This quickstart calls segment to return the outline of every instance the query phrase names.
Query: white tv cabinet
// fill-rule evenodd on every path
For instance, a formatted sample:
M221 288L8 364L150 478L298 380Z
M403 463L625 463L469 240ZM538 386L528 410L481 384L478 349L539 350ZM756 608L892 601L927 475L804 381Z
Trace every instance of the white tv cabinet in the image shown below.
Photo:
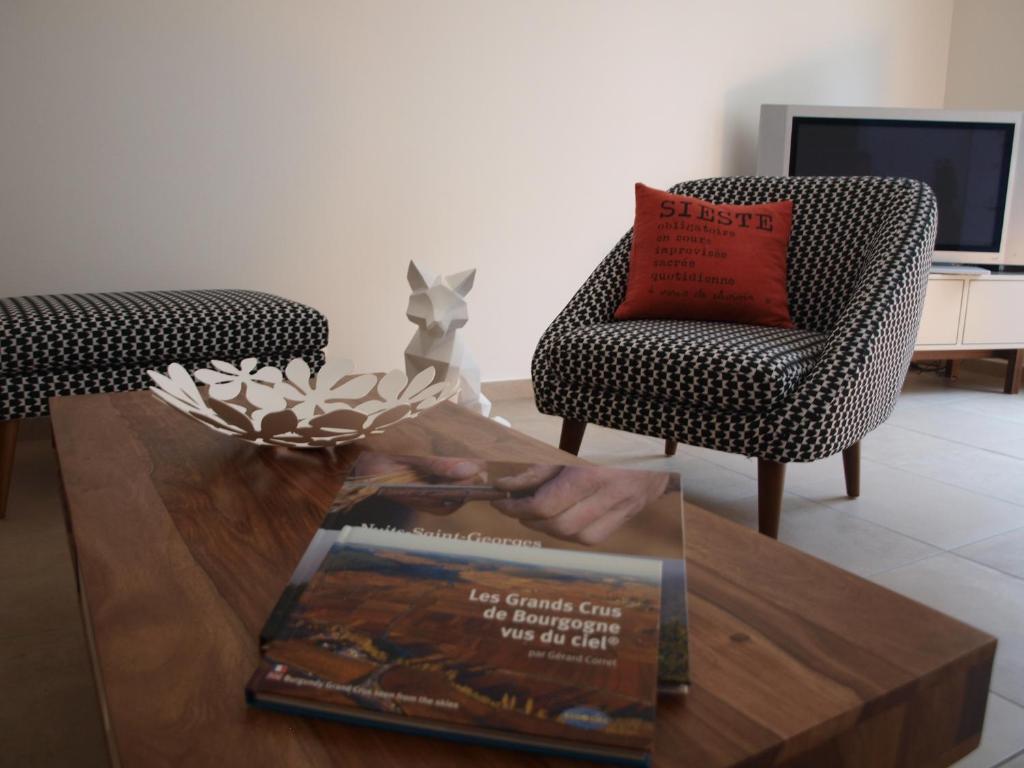
M967 358L1004 357L1008 363L1004 392L1014 395L1020 391L1024 356L1024 273L996 273L987 275L967 274L932 274L929 278L922 319L913 360L947 360L947 376L956 377L960 360Z

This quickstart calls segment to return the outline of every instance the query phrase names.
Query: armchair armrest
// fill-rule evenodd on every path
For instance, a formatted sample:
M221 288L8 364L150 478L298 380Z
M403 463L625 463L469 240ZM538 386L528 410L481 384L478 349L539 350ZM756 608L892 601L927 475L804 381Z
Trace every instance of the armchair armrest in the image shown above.
M892 211L870 241L857 287L830 334L824 352L808 376L781 407L772 435L766 436L765 457L780 460L810 461L829 456L853 444L888 417L900 391L914 348L922 310L936 234L937 206L934 194L926 184L906 180L901 197L892 201ZM784 445L786 456L778 455Z

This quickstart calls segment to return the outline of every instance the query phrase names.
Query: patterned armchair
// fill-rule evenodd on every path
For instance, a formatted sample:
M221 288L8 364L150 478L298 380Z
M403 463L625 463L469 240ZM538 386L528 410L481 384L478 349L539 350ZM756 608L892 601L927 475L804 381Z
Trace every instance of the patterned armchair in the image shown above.
M848 496L859 496L860 439L888 417L898 395L914 346L935 239L936 201L928 185L907 179L866 177L743 177L706 179L679 184L670 191L720 203L749 204L793 199L794 219L788 254L788 293L795 329L677 320L614 321L613 312L624 297L632 232L628 232L596 269L542 336L533 359L532 372L538 410L564 418L560 448L577 453L587 422L666 439L666 454L674 453L677 442L758 458L759 531L774 537L778 531L786 463L815 461L843 451Z

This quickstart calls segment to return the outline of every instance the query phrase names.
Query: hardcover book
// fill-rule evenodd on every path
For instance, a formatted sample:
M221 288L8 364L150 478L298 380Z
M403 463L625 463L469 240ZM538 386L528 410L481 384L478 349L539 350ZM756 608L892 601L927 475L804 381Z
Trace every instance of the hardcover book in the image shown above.
M657 694L657 656L662 568L655 559L471 541L363 527L346 527L329 533L327 552L264 648L262 662L246 689L247 699L256 706L472 741L631 764L644 764L652 748Z
M261 645L275 637L344 526L411 533L431 539L501 544L529 549L537 548L651 557L662 561L661 613L658 680L661 692L685 693L689 682L689 665L682 495L679 474L603 467L480 461L476 459L446 459L391 455L365 450L359 457L261 633Z

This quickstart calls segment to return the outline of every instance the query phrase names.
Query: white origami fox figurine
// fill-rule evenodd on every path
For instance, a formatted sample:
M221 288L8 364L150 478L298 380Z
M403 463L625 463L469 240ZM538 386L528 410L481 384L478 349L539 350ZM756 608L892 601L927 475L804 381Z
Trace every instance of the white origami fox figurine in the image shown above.
M406 315L418 328L405 351L406 371L410 379L429 366L434 366L438 379L459 384L458 403L485 416L489 415L492 403L480 392L480 371L457 331L468 322L466 296L472 288L476 270L468 270L443 277L433 275L410 261L407 279L412 289Z

